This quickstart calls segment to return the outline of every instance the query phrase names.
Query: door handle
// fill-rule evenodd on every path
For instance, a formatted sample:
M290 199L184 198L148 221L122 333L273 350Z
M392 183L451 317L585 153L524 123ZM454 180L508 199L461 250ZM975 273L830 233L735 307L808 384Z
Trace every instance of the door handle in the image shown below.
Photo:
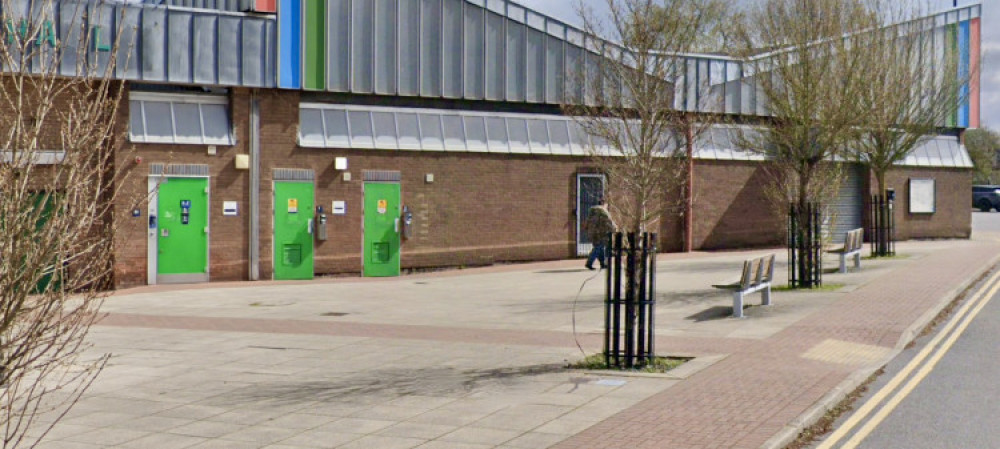
M307 230L309 235L313 234L314 222L314 220L313 219L309 219L307 222Z
M400 229L400 218L396 217L394 221L394 232L399 233Z

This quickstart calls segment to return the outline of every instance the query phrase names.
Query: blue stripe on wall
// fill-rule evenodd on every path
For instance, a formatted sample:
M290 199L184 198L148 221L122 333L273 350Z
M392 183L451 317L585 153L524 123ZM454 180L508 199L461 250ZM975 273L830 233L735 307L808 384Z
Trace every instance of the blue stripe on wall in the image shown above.
M299 89L301 85L301 0L280 0L278 8L279 60L278 81L281 88Z
M971 39L970 30L970 21L964 21L959 24L958 41L959 57L958 68L959 72L958 74L959 80L963 82L960 89L960 96L961 100L958 110L958 121L957 126L961 128L968 128L970 124L970 103L968 98L970 94L970 88L968 80L970 73L970 43Z

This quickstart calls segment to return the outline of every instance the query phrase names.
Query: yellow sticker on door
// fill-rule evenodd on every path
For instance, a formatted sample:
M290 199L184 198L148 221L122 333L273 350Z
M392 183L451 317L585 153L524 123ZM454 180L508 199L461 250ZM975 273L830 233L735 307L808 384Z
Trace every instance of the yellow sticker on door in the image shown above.
M290 198L289 200L288 198L288 203L287 210L288 208L288 213L297 213L298 211L298 200L294 198Z
M379 214L385 214L387 211L388 204L387 200L383 199L379 199L377 203L377 210Z

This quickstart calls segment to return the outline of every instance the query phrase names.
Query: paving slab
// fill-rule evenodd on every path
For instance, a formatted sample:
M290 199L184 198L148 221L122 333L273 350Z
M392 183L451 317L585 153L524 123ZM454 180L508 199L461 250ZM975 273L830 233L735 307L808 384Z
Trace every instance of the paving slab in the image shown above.
M565 369L566 364L602 349L603 274L584 270L580 259L415 275L392 279L321 279L310 282L271 282L147 287L118 292L104 303L105 318L91 330L89 357L111 354L109 365L78 405L45 439L42 447L92 447L447 448L539 448L686 447L757 448L771 441L856 371L888 357L914 324L997 259L1000 243L983 237L977 240L900 243L901 258L863 262L862 271L826 274L823 281L841 287L833 292L774 292L774 306L747 308L745 319L731 319L731 298L710 286L737 276L744 259L775 252L777 283L783 282L787 272L784 249L660 256L658 265L657 346L659 354L696 357L673 376L639 377Z

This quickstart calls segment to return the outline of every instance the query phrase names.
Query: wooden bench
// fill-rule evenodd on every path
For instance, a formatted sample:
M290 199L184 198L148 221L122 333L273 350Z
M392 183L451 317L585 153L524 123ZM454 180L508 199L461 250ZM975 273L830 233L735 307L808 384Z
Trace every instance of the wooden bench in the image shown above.
M861 265L861 251L863 247L863 229L859 228L847 232L845 237L844 244L842 247L829 250L826 252L838 255L840 260L839 273L847 273L846 263L848 257L854 257L854 264L856 269L860 269Z
M733 318L743 318L743 310L744 296L758 291L762 291L762 305L767 306L771 304L771 285L773 278L773 271L775 254L751 259L744 261L741 279L737 282L729 284L712 285L715 288L733 291Z

